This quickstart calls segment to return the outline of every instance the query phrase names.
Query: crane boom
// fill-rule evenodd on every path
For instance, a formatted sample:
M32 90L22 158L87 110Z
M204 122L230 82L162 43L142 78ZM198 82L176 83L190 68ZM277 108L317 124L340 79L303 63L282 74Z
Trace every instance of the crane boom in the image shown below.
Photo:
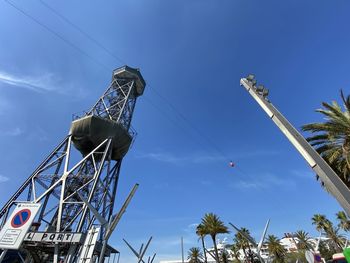
M242 78L240 81L241 86L243 86L256 101L293 145L304 158L313 170L320 178L324 183L327 189L336 199L348 215L350 217L350 190L328 164L306 140L288 121L273 105L267 98L268 90L261 86L256 87L256 81L253 75L250 75L246 78Z

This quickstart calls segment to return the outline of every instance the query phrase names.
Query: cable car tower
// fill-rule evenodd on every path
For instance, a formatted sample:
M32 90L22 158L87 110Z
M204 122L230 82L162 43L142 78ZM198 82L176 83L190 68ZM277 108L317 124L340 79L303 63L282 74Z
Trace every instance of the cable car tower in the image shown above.
M119 253L107 243L108 239L133 195L138 185L136 185L119 213L113 217L113 211L121 166L123 158L127 153L136 134L131 126L131 122L137 98L142 95L146 84L139 70L126 66L113 70L112 80L108 88L91 109L81 116L73 118L68 136L52 151L12 196L0 211L0 230L10 218L11 212L18 203L29 203L42 204L18 252L18 256L25 259L25 262L63 262L67 263L76 262L102 262L113 253ZM0 262L7 256L0 256Z

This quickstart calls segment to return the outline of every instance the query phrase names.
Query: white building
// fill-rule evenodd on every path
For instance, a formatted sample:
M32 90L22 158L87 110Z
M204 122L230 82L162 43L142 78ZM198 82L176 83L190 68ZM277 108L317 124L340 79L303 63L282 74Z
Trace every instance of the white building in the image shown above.
M297 252L297 246L299 239L294 237L286 236L279 240L288 253ZM221 240L223 241L218 240L217 246L220 254L224 250L227 252L229 261L237 260L236 259L231 249L232 245L227 243L227 239ZM260 256L267 262L269 261L269 252L266 243L262 245L260 252ZM208 263L215 263L215 260L213 256L215 252L213 247L211 248L207 248L208 252L206 254ZM308 240L312 245L315 251L318 243L318 240L325 241L329 240L329 238L321 237L322 238L316 237L318 238L312 238ZM238 253L239 254L238 258L242 263L245 258L244 250L240 249ZM160 263L182 263L182 259L178 260L160 261ZM255 254L257 253L257 249L251 245L251 251ZM186 253L184 262L188 263L187 256ZM248 253L248 251L245 252Z

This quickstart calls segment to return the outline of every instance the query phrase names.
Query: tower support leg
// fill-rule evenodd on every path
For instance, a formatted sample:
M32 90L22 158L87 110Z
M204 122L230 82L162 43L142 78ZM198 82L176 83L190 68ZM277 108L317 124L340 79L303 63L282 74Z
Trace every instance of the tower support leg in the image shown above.
M2 262L5 257L5 256L7 252L7 250L3 250L0 255L0 263Z

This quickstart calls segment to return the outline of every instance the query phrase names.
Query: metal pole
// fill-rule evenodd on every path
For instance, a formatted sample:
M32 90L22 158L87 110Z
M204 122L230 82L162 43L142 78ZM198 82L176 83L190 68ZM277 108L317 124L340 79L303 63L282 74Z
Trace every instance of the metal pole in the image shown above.
M25 261L23 257L22 256L19 251L17 253L22 262L23 263L25 263Z
M5 256L7 252L7 250L3 250L0 255L0 263L2 262L5 257Z
M54 250L53 263L58 263L59 250L59 246L57 242L54 247Z
M306 140L288 121L267 99L265 95L258 92L253 83L246 78L242 78L240 82L241 84L257 102L274 122L304 158L314 171L324 183L328 191L334 196L345 211L349 217L350 215L350 190L326 162Z
M321 230L320 233L318 241L316 246L315 251L316 253L319 249L319 245L321 240L322 232Z
M184 263L184 250L183 241L183 237L181 237L181 244L182 258L182 263Z
M113 219L110 223L107 229L106 228L106 233L104 239L102 243L103 244L102 247L100 254L99 263L103 263L104 261L104 255L107 245L108 240L121 218L129 204L135 193L139 185L140 184L135 184L133 188L129 194L127 198L119 212Z
M142 262L140 261L145 262L143 260L144 254L145 256L146 250L147 250L150 243L152 239L152 236L151 236L144 249L142 253L140 253L139 259L138 263Z

